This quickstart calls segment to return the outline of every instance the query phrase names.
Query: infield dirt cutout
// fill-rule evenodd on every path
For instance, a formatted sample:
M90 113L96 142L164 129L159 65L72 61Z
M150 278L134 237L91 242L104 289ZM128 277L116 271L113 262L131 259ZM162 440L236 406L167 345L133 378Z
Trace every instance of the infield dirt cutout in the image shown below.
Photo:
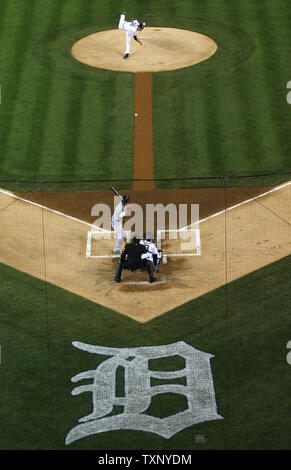
M291 253L290 228L290 201L291 185L289 184L258 199L252 198L266 192L268 188L245 188L180 190L128 191L132 201L143 205L148 202L198 203L200 207L200 219L207 219L200 223L201 256L169 258L167 264L162 264L158 280L164 281L156 284L131 285L126 283L149 280L146 272L133 273L126 271L122 274L124 283L116 284L113 280L117 258L96 259L86 258L86 248L87 236L96 217L91 217L91 208L97 203L113 204L112 193L108 191L64 193L33 193L23 196L40 205L35 205L17 198L12 193L0 191L1 232L0 247L0 262L128 316L140 322L145 322L159 315L286 256ZM110 256L115 242L103 239L96 241L98 253ZM67 217L50 209L66 213ZM234 208L232 207L245 201L249 201ZM165 246L166 253L169 248Z
M197 32L173 28L147 27L137 35L141 40L143 44L141 47L132 37L131 44L131 50L129 59L124 59L125 47L125 32L118 29L102 31L92 34L81 39L76 42L71 49L71 53L73 57L81 62L94 67L117 71L130 72L157 72L174 70L194 65L207 59L213 55L217 49L216 43L209 37Z

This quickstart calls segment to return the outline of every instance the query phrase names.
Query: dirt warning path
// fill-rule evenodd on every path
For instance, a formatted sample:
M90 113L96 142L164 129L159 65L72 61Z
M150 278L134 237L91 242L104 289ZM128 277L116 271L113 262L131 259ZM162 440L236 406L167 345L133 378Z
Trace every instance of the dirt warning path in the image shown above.
M289 184L258 199L254 199L244 204L239 191L224 194L228 209L212 214L200 222L201 255L181 258L168 258L167 264L163 264L157 285L147 283L147 275L142 272L136 273L124 272L122 284L117 284L113 281L116 259L108 257L112 250L113 240L95 240L91 249L109 258L86 258L86 254L89 226L85 223L39 206L14 198L12 194L0 192L0 216L1 222L0 245L0 261L5 264L119 312L141 322L145 322L192 299L196 298L266 265L278 260L291 253L290 227L290 207L291 185ZM42 194L43 204L47 202ZM230 207L229 194L232 198ZM202 193L204 200L207 195Z
M135 73L135 90L134 99L135 105L134 138L133 180L133 190L150 190L154 188L154 161L153 138L152 109L152 72L146 72L144 73Z

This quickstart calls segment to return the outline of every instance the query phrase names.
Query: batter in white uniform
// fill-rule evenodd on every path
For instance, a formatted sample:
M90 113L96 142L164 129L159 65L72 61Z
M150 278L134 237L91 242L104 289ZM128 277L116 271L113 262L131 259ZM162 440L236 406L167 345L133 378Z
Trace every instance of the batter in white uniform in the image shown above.
M122 201L117 205L114 211L112 218L112 226L114 230L114 237L117 239L115 247L113 251L115 253L122 253L121 248L123 241L124 237L123 226L123 219L126 214L125 210L125 206L128 204L129 200L129 196L126 195L122 197Z
M117 27L121 30L124 30L126 33L126 52L124 56L124 59L128 58L130 53L130 46L131 36L133 36L136 41L142 46L142 42L137 38L137 32L142 30L144 28L145 24L146 23L139 23L136 19L132 19L132 21L131 22L125 21L125 13L123 12L120 17L119 26Z

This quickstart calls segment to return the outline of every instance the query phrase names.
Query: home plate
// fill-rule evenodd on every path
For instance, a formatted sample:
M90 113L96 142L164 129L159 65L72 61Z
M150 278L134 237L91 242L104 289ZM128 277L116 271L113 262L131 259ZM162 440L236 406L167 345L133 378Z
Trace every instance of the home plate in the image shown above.
M151 283L148 281L126 281L121 283L124 285L147 285L147 286L163 284L167 282L167 280L163 277L162 279L153 283Z

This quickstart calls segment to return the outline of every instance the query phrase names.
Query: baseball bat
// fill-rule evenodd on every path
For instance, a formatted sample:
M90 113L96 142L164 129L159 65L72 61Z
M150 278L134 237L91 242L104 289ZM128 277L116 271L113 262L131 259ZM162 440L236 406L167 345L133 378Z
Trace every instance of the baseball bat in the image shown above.
M111 187L110 189L119 197L121 198L122 201L122 197L115 188Z

